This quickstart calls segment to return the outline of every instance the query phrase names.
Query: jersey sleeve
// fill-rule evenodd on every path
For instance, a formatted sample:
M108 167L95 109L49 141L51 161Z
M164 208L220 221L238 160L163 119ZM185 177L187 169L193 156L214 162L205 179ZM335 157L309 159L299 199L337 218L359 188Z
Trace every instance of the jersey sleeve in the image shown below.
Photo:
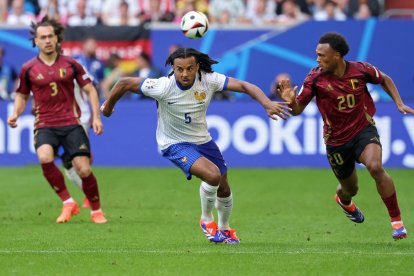
M367 82L375 84L379 84L382 83L383 79L383 76L380 70L374 66L366 62L361 62L359 63L360 69L366 77L367 78Z
M31 90L31 85L29 76L30 70L31 69L24 66L23 66L20 72L19 77L19 83L16 91L25 95L29 95Z
M142 81L139 88L140 92L144 95L155 99L158 100L162 99L165 94L166 94L167 90L166 88L169 81L167 77L163 77L158 79L147 78Z
M228 77L222 74L215 72L211 73L208 73L205 75L207 82L212 89L212 90L216 92L226 90L227 88L228 81Z
M310 74L305 78L305 80L296 98L297 102L302 106L307 106L312 99L314 95L312 87L313 83L313 79Z
M75 75L76 80L80 87L83 87L88 84L92 82L92 80L89 74L85 69L79 62L75 61L74 64L75 67L77 72L76 77Z

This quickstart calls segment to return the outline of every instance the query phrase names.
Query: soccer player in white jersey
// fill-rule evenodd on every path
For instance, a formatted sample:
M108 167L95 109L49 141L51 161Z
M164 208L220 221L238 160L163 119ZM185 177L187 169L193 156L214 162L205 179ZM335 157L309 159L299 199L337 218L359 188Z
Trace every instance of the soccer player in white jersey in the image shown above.
M166 59L166 65L171 65L173 70L168 76L156 79L142 78L124 78L117 82L111 91L110 98L101 106L101 110L106 117L110 116L117 101L128 91L141 93L158 101L158 122L156 136L158 144L164 157L170 160L186 174L188 180L193 174L202 180L200 187L201 209L201 216L200 225L207 239L216 243L239 244L239 240L234 229L230 228L229 221L233 205L233 200L227 177L227 167L219 149L209 134L206 119L206 111L214 93L223 90L231 90L248 94L262 105L270 118L277 120L277 116L283 119L288 117L290 108L283 102L271 102L261 89L255 85L217 73L212 70L212 65L218 63L207 55L191 48L179 48ZM217 211L217 225L213 213L215 207Z

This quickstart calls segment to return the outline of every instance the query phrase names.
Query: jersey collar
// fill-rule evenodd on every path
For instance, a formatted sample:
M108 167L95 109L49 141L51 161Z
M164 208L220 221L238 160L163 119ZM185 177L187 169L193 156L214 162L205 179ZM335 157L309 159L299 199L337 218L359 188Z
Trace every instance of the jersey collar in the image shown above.
M177 78L176 80L175 78L176 84L179 88L180 89L186 91L184 90L188 90L191 89L194 84L198 74L197 74L193 82L194 83L192 83L188 86L183 86L178 80L177 82Z

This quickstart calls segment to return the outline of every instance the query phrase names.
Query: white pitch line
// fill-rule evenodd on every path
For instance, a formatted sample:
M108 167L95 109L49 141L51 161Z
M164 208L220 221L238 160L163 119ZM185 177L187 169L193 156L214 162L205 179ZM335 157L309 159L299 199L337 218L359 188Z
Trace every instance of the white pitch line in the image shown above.
M323 255L346 255L389 256L414 256L414 252L379 252L345 251L308 251L304 250L292 251L229 251L207 250L184 251L176 250L178 251L170 250L156 250L122 249L84 250L13 250L15 249L8 250L4 249L0 250L0 254L76 254L97 254L101 253L106 254L152 254L156 255L185 254L189 255L194 254L199 254L201 255L215 253L215 254L234 255L281 255L285 254L290 255L310 255L314 254Z

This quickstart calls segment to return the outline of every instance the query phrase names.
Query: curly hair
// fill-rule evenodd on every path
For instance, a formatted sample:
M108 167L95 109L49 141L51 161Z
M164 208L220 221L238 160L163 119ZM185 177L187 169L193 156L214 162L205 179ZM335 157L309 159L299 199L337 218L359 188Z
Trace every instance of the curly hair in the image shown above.
M349 45L348 45L346 40L341 34L333 32L328 32L321 36L319 40L319 44L329 44L331 48L340 53L343 58L349 51Z
M211 59L208 55L198 51L192 48L185 48L181 47L177 49L177 50L170 54L170 56L166 59L165 66L169 65L173 66L174 64L174 60L178 58L187 58L193 56L198 64L199 64L199 80L201 80L201 71L203 71L207 73L211 73L215 71L212 70L212 65L218 63L218 61ZM173 70L168 76L169 77L174 74Z
M32 22L31 25L31 29L30 33L32 37L31 38L33 47L36 47L35 40L35 38L37 34L37 29L42 26L49 26L53 27L55 35L56 35L58 39L57 48L57 52L60 53L61 51L61 43L63 40L63 36L64 28L62 24L61 24L57 21L53 19L49 19L47 15L42 18L40 22Z

